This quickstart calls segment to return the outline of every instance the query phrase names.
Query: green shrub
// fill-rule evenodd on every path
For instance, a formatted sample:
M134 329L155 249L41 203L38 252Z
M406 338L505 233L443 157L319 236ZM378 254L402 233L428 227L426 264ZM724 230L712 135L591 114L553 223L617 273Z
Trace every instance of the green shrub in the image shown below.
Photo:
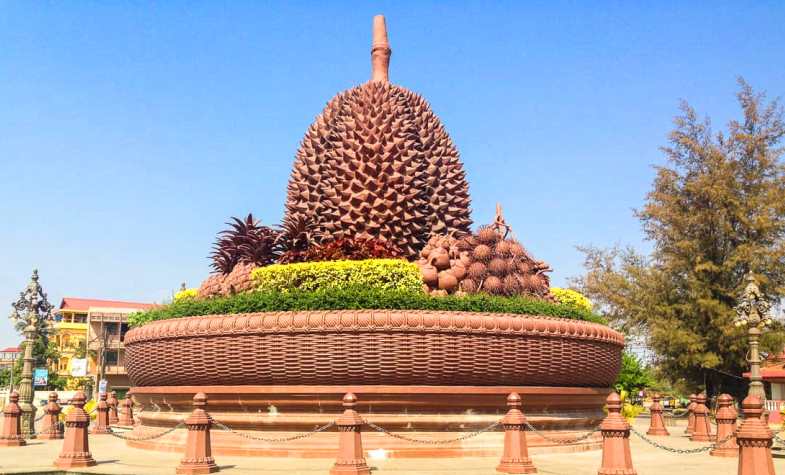
M587 311L592 311L593 306L591 301L581 293L575 290L556 287L551 287L550 291L559 303L572 306L577 308L581 308Z
M137 326L154 320L200 315L242 313L273 311L362 309L399 309L483 312L551 316L605 323L603 318L580 309L525 297L506 297L475 294L460 297L454 296L433 297L420 291L356 288L330 288L313 291L294 289L286 292L268 291L249 292L226 297L206 299L187 299L143 312L132 314L129 318L130 325Z
M357 287L376 289L421 292L423 283L417 265L400 259L369 259L365 260L346 260L298 263L292 264L276 264L255 269L251 275L256 289L260 291L270 291L287 292L297 289L307 291L326 289Z

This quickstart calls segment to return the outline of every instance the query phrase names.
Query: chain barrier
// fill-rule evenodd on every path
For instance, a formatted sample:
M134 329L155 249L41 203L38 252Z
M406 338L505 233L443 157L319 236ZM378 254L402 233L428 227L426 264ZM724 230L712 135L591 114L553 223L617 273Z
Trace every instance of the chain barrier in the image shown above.
M599 431L600 423L596 425L593 429L577 437L568 439L560 438L554 438L547 435L542 431L538 429L533 426L527 421L525 424L526 428L548 441L554 443L561 445L568 445L577 443L587 439L595 433Z
M162 432L150 435L138 437L124 434L119 432L115 432L115 429L110 427L108 433L115 437L123 440L138 441L146 441L156 439L164 436L186 426L184 422L180 422L173 427Z
M503 423L500 421L495 422L484 428L450 439L426 440L413 438L392 432L367 420L362 421L371 428L388 436L398 439L413 443L433 445L446 444L452 443L472 438L484 433L492 430Z
M666 413L670 417L674 419L678 419L686 417L689 415L689 410L685 410L678 415L673 411L669 413L670 414Z
M630 430L637 436L644 441L657 448L659 448L672 453L681 454L694 454L706 452L723 444L735 436L735 432L730 434L721 440L717 441L710 445L692 449L679 449L663 445L656 441L651 439L631 426L630 425Z
M313 430L313 431L302 433L291 436L276 438L270 438L250 435L233 429L209 416L209 420L220 429L227 431L235 435L251 440L261 441L271 443L277 443L288 442L296 440L303 439L324 431L336 425L335 422L330 422Z

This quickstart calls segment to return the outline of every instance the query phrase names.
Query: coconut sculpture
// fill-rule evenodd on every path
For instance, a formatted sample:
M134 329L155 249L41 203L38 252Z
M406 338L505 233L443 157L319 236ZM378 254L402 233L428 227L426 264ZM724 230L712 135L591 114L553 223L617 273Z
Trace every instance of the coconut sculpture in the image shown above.
M185 439L181 429L156 439L145 437L178 424L191 410L191 400L196 391L208 394L210 414L218 421L252 436L242 441L229 432L213 433L213 452L334 457L335 433L327 431L279 445L271 445L253 437L282 437L320 427L341 413L341 396L349 390L359 396L358 411L392 432L421 431L420 438L445 439L487 426L501 418L509 392L521 393L529 421L552 435L551 439L530 435L530 445L553 446L552 437L569 437L595 425L603 416L602 405L619 370L623 336L602 324L538 316L463 312L374 309L254 313L200 316L156 321L133 329L126 334L126 362L135 400L145 408L128 444L139 447L178 451ZM477 293L550 299L547 264L533 258L513 235L498 205L495 222L471 231L469 188L457 150L442 124L423 97L388 81L390 51L384 17L373 19L372 80L334 96L307 131L296 156L288 186L284 220L280 227L265 227L252 216L236 220L218 238L212 255L214 272L199 288L199 299L252 290L252 269L274 263L304 262L315 256L346 256L354 254L409 259L420 267L423 290L438 299ZM503 433L491 431L475 438L440 446L413 444L377 433L364 434L365 449L384 449L398 456L439 456L498 455ZM575 443L572 450L597 446L596 436Z

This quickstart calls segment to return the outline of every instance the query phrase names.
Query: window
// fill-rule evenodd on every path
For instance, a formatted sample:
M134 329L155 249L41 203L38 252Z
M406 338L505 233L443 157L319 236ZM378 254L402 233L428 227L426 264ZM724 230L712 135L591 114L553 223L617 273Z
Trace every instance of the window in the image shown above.
M120 340L123 341L124 341L125 335L128 331L129 330L129 326L128 323L121 323L120 334Z
M105 354L105 365L108 366L117 366L118 364L118 352L116 351L106 351Z
M113 322L105 322L104 325L104 330L106 334L110 339L115 336L119 334L118 333L117 323Z

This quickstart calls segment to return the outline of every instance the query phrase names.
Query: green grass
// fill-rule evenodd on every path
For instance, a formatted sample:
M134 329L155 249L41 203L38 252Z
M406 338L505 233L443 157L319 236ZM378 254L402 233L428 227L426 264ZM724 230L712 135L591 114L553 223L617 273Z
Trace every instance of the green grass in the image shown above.
M186 299L147 311L133 314L128 319L132 327L157 320L202 315L275 311L363 309L396 309L483 312L549 316L588 321L605 324L605 320L600 316L579 308L526 297L502 297L478 294L459 297L453 296L433 297L422 292L372 289L347 288L310 291L295 290L284 292L259 291L212 299Z

